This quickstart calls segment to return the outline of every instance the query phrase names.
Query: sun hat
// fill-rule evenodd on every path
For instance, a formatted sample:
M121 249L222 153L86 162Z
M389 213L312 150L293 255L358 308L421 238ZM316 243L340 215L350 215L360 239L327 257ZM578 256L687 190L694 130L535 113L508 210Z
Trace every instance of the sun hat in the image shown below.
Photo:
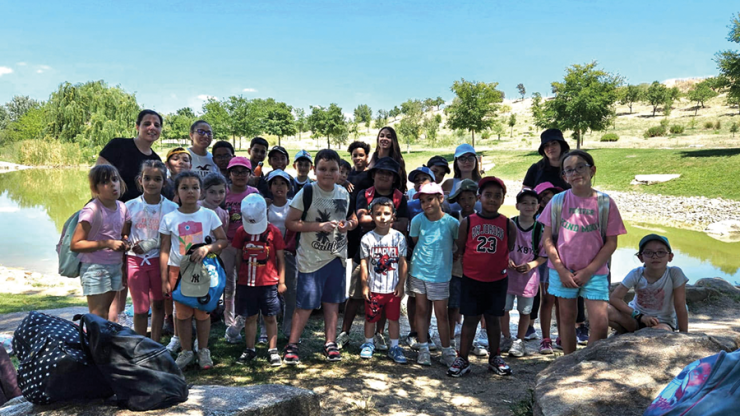
M461 193L467 191L472 191L473 193L477 193L478 187L477 183L470 179L465 179L460 182L460 184L457 189L453 193L449 195L448 200L451 203L456 203Z
M228 167L227 165L227 170L229 170L233 167L238 166L244 167L250 170L251 173L252 169L251 162L246 157L238 156L237 157L233 157L229 162Z
M541 145L539 146L538 153L544 157L544 148L546 144L553 141L557 141L561 143L561 155L567 153L570 149L569 145L566 141L561 130L552 128L554 129L546 129L541 135Z
M457 158L461 157L462 155L470 153L476 155L476 152L472 145L465 143L458 146L455 151L454 157Z
M434 166L440 166L444 167L447 174L451 173L451 171L449 167L449 163L444 157L440 156L433 156L433 157L429 159L426 166L430 168Z
M652 241L657 241L663 244L668 248L668 252L672 252L672 249L667 238L663 236L656 234L648 234L641 239L639 245L639 252L642 253L645 245Z
M290 178L291 179L289 174L284 171L280 169L276 169L269 172L269 173L266 178L268 184L274 179L278 177L279 177L283 178L289 185L291 182Z
M413 199L419 199L423 194L430 195L445 195L440 185L434 182L423 184L418 192L414 194Z
M541 195L544 191L554 189L556 194L562 192L563 190L562 188L554 185L550 182L543 182L535 186L534 191L535 192L536 192L538 196Z
M435 177L433 172L427 167L426 166L422 166L413 170L413 171L409 173L408 178L409 182L414 182L416 178L419 174L424 174L429 176L432 181L434 181Z
M516 197L516 203L520 203L524 196L531 196L535 198L536 200L540 200L539 199L538 193L533 190L533 189L525 187L520 190Z
M490 183L494 183L498 185L502 189L504 194L506 194L507 189L504 183L500 178L493 176L488 176L479 180L478 185L478 193L480 194L486 185Z
M246 234L257 235L262 234L267 228L267 208L265 200L259 193L251 193L241 201L241 215L242 225Z
M180 288L182 295L189 297L202 297L208 294L210 287L210 275L203 261L195 262L191 260L191 254L182 256L180 264Z
M390 157L386 156L378 160L373 167L368 171L368 175L372 176L373 173L378 170L383 170L392 172L398 177L400 177L399 172L400 168L400 164L394 159Z
M271 148L268 153L268 158L271 157L274 152L278 152L286 156L286 159L290 160L289 159L289 154L285 148L281 146L276 145Z
M305 150L301 150L296 153L294 160L294 163L301 159L305 159L312 163L312 158L309 152Z

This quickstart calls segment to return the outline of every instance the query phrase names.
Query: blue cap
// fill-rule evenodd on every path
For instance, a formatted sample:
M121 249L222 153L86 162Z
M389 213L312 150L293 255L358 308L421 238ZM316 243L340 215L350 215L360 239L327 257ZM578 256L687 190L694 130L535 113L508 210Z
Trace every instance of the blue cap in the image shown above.
M298 161L300 159L306 159L310 162L312 163L312 158L310 154L310 153L305 150L301 150L296 153L294 160L294 162Z
M274 178L279 177L283 178L290 185L291 181L290 178L291 178L289 174L284 171L280 169L275 169L277 170L272 170L267 176L267 183L271 182Z
M458 158L463 155L466 154L470 153L476 155L476 152L472 145L466 143L458 146L455 151L454 158Z
M435 177L433 173L428 167L423 166L413 170L413 171L409 173L408 178L409 182L414 182L417 175L420 174L424 174L428 175L431 179L433 182L435 178Z
M672 249L666 237L656 234L649 234L644 236L639 243L639 251L641 254L646 244L652 241L657 241L665 245L670 253Z

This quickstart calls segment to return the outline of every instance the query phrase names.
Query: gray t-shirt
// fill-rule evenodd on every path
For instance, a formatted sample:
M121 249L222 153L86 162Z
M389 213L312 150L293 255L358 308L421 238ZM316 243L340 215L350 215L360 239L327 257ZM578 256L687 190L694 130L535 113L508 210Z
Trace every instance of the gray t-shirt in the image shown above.
M628 305L646 315L653 316L657 318L659 322L671 325L674 329L677 328L676 316L673 297L673 289L686 284L689 281L680 268L668 266L663 276L654 283L649 283L644 276L644 267L639 267L632 270L625 278L621 284L628 289L635 288L635 297Z
M210 173L215 172L220 173L220 170L213 160L212 154L207 151L205 156L200 156L195 153L191 148L188 148L188 152L190 153L192 166L191 170L198 173L201 178L203 178Z
M371 293L384 294L393 293L399 281L399 258L405 258L407 250L406 240L403 234L391 228L386 235L377 234L374 230L369 232L362 237L361 242L361 258L366 259L368 264L368 286Z

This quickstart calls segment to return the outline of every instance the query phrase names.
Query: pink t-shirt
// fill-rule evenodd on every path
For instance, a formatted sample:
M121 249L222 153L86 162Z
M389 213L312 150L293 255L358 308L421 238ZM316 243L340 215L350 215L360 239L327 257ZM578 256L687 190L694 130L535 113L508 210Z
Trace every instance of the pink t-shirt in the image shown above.
M231 241L235 235L237 230L241 224L241 203L244 198L250 194L259 192L255 187L247 186L245 191L240 193L234 193L227 189L225 200L226 211L229 213L229 223L227 231L227 238Z
M536 267L523 274L508 268L508 289L507 293L527 297L532 297L536 296L539 285L539 275L538 268ZM534 225L525 231L514 221L516 226L517 234L513 251L510 251L509 257L517 266L535 260L535 252L533 251L532 244ZM538 257L546 257L543 242L543 238L541 238L537 250Z
M227 232L229 223L229 215L227 211L220 207L215 207L217 208L213 210L221 221L224 232ZM198 205L204 208L210 209L202 203L204 202L199 200ZM212 231L210 235L214 241L216 240L215 235Z
M116 201L116 209L110 209L106 207L96 198L80 210L79 222L86 221L93 227L94 222L99 230L93 235L88 235L87 241L113 240L121 240L123 227L126 222L131 220L130 214L124 203L120 201ZM79 257L80 262L92 264L118 264L123 262L123 251L114 251L108 248L88 253L81 253ZM95 209L91 206L95 203ZM95 220L96 215L100 216Z
M558 234L557 250L560 258L566 268L573 271L583 270L593 260L603 246L603 240L599 229L598 206L598 198L595 196L584 198L573 195L570 189L565 194L561 217L561 222ZM609 214L607 225L606 236L615 236L627 233L615 202L610 197ZM552 203L548 203L538 220L546 226L551 226L551 207ZM608 274L609 270L606 263L599 268L595 274L600 275ZM548 261L548 268L554 268L552 262Z

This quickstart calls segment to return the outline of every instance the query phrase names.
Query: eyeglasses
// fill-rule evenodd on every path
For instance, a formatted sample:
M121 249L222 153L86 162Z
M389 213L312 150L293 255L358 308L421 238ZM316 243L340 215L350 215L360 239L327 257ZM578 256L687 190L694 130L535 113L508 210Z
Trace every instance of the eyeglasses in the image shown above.
M247 169L242 169L244 170L239 169L241 170L231 170L230 173L235 176L246 176L252 173L251 172L251 171Z
M462 157L458 157L457 160L462 163L468 163L473 162L477 159L476 158L475 156L460 156Z
M664 258L669 252L661 250L659 251L645 250L641 253L640 254L644 257L652 258L655 257L660 258Z
M197 129L196 132L200 135L204 136L211 137L213 136L213 132L209 130L207 130Z
M591 166L587 164L577 165L574 169L563 169L563 175L566 176L571 176L575 174L576 173L581 174L581 175L586 173Z

